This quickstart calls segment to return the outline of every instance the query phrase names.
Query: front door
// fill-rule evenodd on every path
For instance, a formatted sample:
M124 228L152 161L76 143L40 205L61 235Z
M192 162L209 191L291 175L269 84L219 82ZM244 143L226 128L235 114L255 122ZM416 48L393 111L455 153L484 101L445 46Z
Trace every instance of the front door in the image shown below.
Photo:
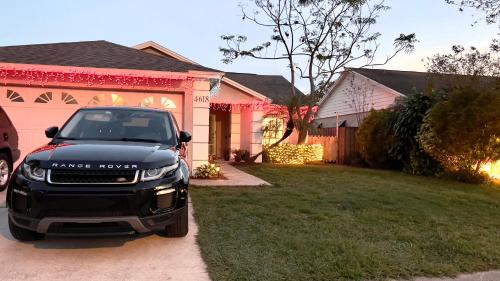
M209 125L209 154L214 156L219 159L224 158L225 154L230 153L230 127L231 123L230 118L231 114L229 111L211 110L210 114Z

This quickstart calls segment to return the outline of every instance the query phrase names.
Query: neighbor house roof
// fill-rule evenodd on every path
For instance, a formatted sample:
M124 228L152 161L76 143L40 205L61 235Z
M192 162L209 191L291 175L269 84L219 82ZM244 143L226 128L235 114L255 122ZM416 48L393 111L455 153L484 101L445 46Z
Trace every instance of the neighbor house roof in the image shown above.
M0 47L0 62L10 63L31 64L84 67L127 69L178 72L198 71L219 72L219 71L177 59L155 55L132 48L105 41L85 41L81 42L57 43L45 44L10 46Z
M248 73L244 73L226 72L225 77L261 94L269 98L276 104L287 104L290 99L292 95L290 89L291 83L287 79L280 75L261 75ZM295 88L296 93L300 98L305 96L299 89Z
M355 72L381 84L405 96L410 96L416 93L420 93L425 92L428 88L432 88L434 90L440 90L448 88L451 82L459 81L471 76L447 74L437 74L425 72L406 71L378 69L354 68L346 69ZM498 78L490 76L479 76L479 82L487 84L490 83L495 82Z
M400 93L406 96L410 96L418 92L423 92L427 88L429 79L429 73L424 72L404 71L392 70L376 69L354 68L347 69L353 71L379 83Z

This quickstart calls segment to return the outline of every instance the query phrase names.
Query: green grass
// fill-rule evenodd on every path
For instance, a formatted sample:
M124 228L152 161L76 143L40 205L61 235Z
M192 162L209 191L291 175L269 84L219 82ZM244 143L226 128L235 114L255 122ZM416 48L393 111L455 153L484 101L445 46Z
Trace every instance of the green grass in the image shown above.
M240 166L239 168L271 182L275 186L262 188L191 188L191 195L200 232L198 238L212 280L383 280L389 278L407 278L417 276L452 276L461 272L483 271L500 268L500 190L491 186L476 186L430 178L410 176L395 172L332 166L288 167L267 165Z

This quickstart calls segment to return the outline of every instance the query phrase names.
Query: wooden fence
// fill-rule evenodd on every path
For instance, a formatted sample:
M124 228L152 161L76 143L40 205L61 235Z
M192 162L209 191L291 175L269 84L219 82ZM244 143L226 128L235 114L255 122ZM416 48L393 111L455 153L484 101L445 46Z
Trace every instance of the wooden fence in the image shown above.
M310 144L321 144L323 147L323 161L331 163L332 162L336 162L337 156L337 138L333 136L308 136L307 143Z
M349 165L352 158L358 151L355 136L357 128L353 127L340 127L338 131L340 136L335 136L336 132L336 128L324 128L318 131L310 132L307 143L310 144L321 144L324 149L323 161L328 162L332 162L343 165Z

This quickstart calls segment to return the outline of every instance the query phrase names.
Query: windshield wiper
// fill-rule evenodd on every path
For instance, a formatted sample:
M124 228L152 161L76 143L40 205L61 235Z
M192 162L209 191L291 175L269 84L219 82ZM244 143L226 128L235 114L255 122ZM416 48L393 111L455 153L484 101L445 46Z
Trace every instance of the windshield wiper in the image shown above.
M160 141L151 139L135 138L122 138L120 139L111 139L111 141L122 141L139 142L143 142L156 143L160 143Z

